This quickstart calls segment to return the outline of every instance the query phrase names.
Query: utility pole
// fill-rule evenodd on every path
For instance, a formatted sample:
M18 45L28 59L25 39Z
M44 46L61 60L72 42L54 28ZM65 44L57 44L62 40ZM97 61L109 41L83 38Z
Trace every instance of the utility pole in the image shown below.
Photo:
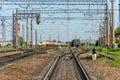
M68 22L67 29L67 41L69 41L69 21L70 23L69 19L70 21L69 17L69 13L67 13L67 18ZM67 6L69 12L69 0L67 0Z
M25 39L25 28L23 24L22 25L22 34L24 41Z
M103 32L102 25L100 25L99 28L99 45L103 44Z
M104 23L103 32L103 36L104 44L106 44L106 25L104 20Z
M49 39L51 42L51 34L49 34Z
M110 19L109 21L110 23L109 22L110 29L110 42L112 45L112 33L111 35L112 29L112 13L109 13L110 17L109 15Z
M3 17L1 21L2 23L2 41L3 39L2 43L5 44L6 40L5 29L5 18Z
M60 35L58 33L58 43L60 40Z
M37 44L37 30L35 30L36 42L36 46Z
M28 45L28 18L31 18L30 28L31 26L30 31L31 31L30 34L30 38L31 36L30 40L30 44L32 47L33 44L32 35L33 37L32 32L32 26L33 28L32 24L32 20L34 17L35 16L36 16L36 12L32 11L34 12L30 11L29 13L24 10L19 11L19 12L18 14L18 9L16 9L16 13L14 14L13 15L13 41L15 36L15 42L14 40L16 49L19 45L18 42L18 18L21 17L19 18L24 17L26 17L26 40ZM40 16L40 15L37 14L37 15L36 19L37 17L37 24L41 23L40 22L40 18L39 20ZM14 27L14 23L15 21L15 25ZM15 19L14 17L15 15Z
M108 4L106 4L106 45L108 48L109 44L109 36L108 23Z
M115 42L114 37L115 39L114 28L114 0L112 0L112 23L111 30L112 28L111 33L112 40L112 44L113 46Z
M18 7L16 10L16 36L15 36L16 38L15 41L16 39L15 44L16 48L18 48Z
M32 31L32 17L31 20L31 39L30 44L32 48L33 42L32 36L33 38Z
M40 32L40 42L42 42L42 34Z
M119 1L119 27L120 25L120 0Z
M26 36L27 48L28 46L28 18L26 18Z
M13 14L12 18L13 16L12 23L12 31L13 43L13 47L15 47L15 27L14 20L15 22L14 12Z

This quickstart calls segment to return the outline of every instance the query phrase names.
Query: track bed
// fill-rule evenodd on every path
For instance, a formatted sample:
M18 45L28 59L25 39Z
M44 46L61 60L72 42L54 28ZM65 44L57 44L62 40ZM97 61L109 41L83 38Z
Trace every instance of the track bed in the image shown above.
M77 58L74 54L70 48L66 48L63 52L60 53L58 57L57 57L52 65L48 71L43 79L44 80L90 80L85 78L87 77L83 75L85 74L84 73L81 69L80 63L78 62Z

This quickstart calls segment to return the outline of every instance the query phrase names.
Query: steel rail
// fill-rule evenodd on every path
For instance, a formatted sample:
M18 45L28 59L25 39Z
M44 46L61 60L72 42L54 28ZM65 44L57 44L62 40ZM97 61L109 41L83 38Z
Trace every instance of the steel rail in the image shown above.
M60 59L60 58L62 55L62 53L66 50L64 49L63 49L56 58L52 65L51 65L49 69L45 75L42 79L43 80L49 80L50 77L57 64Z
M117 60L109 56L104 54L98 53L100 56L100 57L104 57L111 60L116 61L117 61Z
M57 57L51 66L48 70L44 77L43 76L42 80L49 80L50 79L52 74L55 69L55 68L58 63L58 62L60 59L62 55L62 54L65 50L61 52ZM69 48L72 54L75 61L77 67L79 71L79 74L81 71L82 75L82 78L85 80L90 80L90 79L85 70L81 64L78 59L74 54L72 50Z
M82 65L75 54L73 52L71 48L70 50L71 52L75 61L78 68L81 72L79 72L79 73L83 72L82 73L84 80L90 80L90 79Z
M28 52L30 51L27 52L15 54L12 56L13 55L7 56L5 56L2 58L7 57L6 58L8 57L8 59L2 60L0 60L0 64L4 64L3 63L11 61L22 58L23 57L25 57L31 55L35 53L42 52L42 51L50 49L51 48L46 48L44 49L44 48L36 51ZM1 59L2 57L0 57ZM9 59L9 57L10 57L10 58Z
M2 53L6 53L6 52L16 52L21 50L18 50L16 51L16 50L7 50L7 51L4 51L4 50L0 51L0 54L2 54ZM22 50L21 51L22 51Z

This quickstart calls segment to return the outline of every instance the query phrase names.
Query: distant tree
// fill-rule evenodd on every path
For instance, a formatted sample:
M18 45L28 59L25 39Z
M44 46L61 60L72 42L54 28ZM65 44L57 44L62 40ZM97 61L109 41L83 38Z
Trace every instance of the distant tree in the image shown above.
M61 43L61 41L58 41L58 43Z
M120 36L120 26L118 26L115 30L115 34L116 36Z
M99 45L99 41L97 40L95 44L95 46L98 46Z
M19 45L22 46L23 46L24 42L25 44L23 37L20 36L19 39Z
M56 42L56 40L53 40L53 42Z
M9 43L5 46L10 47L13 45Z
M120 40L119 39L115 42L118 43L118 47L120 47Z
M118 43L118 47L120 47L120 32L120 26L118 26L115 30L115 36L117 37L119 37L119 38L117 38L116 44L117 43Z

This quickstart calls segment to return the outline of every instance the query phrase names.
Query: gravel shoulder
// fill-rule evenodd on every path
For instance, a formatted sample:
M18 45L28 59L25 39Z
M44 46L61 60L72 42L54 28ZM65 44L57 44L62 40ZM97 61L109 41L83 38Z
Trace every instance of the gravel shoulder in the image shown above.
M0 57L7 56L19 53L23 53L23 51L14 51L12 52L0 53Z
M79 55L79 57L80 61L86 70L89 75L91 79L92 80L120 80L120 67L117 67L113 66L109 63L107 63L103 61L99 58L98 60L94 61L92 61L89 57L89 53L87 53Z
M38 79L38 75L40 76L39 78L40 80L40 77L43 77L43 75L45 72L44 70L47 66L48 65L53 61L57 54L57 52L53 50L48 50L46 54L45 53L43 54L35 54L30 56L26 58L15 62L11 65L2 69L0 69L0 80L34 80L32 79L36 80Z

